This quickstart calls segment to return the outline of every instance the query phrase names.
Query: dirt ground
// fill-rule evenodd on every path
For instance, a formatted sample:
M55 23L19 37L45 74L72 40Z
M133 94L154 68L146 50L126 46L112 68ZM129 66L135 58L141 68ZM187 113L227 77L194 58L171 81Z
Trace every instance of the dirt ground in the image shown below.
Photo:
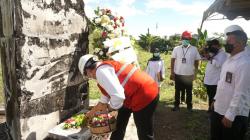
M207 105L197 104L194 105L194 109L193 112L188 112L186 108L186 105L181 105L181 110L176 112L171 111L172 105L168 105L162 102L160 102L158 106L157 110L155 114L155 126L154 124L155 134L156 140L208 140L209 138L209 117L207 111L206 113Z
M173 104L167 104L164 102L160 102L157 109L155 113L155 126L154 124L155 136L156 140L208 140L209 138L209 116L207 112L206 113L207 105L205 104L194 104L194 108L193 112L188 112L186 108L186 105L181 105L181 110L176 112L171 111L172 105ZM125 140L137 140L136 128L133 122L133 118L131 118L130 122L127 128L126 135L124 139ZM0 123L4 121L5 117L0 115ZM248 138L245 140L250 140L250 131L248 131Z

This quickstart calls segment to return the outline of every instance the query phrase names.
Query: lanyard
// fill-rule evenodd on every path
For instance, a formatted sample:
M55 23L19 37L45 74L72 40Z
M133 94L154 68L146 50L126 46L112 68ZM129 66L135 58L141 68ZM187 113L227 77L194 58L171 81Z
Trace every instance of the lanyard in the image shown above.
M188 46L186 52L184 54L184 50L182 46L183 57L185 58L186 55L190 47L191 46Z

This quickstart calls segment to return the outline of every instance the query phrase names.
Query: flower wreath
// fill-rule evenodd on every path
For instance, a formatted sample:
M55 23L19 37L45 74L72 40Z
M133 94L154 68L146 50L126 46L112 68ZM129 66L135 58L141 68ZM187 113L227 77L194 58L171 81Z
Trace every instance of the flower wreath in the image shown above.
M109 59L108 53L109 46L105 46L104 43L104 42L115 38L124 37L128 36L125 27L125 22L124 17L118 15L113 13L110 9L101 9L98 7L95 11L94 9L95 16L92 20L93 28L92 38L93 38L92 44L95 50L94 53L101 59Z

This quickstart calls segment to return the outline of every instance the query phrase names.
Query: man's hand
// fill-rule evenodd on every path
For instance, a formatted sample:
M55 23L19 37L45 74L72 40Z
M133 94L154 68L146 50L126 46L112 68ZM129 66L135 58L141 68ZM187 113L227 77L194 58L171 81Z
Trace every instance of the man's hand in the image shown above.
M223 125L227 128L231 128L232 126L232 121L231 121L224 116L224 118L222 120Z
M107 112L108 110L108 104L102 103L100 102L95 106L88 112L86 114L87 117L90 118L94 117L97 112Z
M204 57L208 60L210 59L210 55L208 53L204 53Z

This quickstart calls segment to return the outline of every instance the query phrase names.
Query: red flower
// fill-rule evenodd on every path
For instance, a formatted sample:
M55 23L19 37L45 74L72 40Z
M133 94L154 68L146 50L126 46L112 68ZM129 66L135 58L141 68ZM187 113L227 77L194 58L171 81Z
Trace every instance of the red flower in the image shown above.
M114 29L118 28L117 27L116 23L115 26L113 26Z
M102 37L105 38L107 37L107 32L103 31L105 32L102 32Z
M116 22L118 18L116 17L112 20L114 20L114 22Z
M124 27L124 23L122 23L123 28Z
M70 123L74 121L74 119L70 118L66 120L65 123Z

